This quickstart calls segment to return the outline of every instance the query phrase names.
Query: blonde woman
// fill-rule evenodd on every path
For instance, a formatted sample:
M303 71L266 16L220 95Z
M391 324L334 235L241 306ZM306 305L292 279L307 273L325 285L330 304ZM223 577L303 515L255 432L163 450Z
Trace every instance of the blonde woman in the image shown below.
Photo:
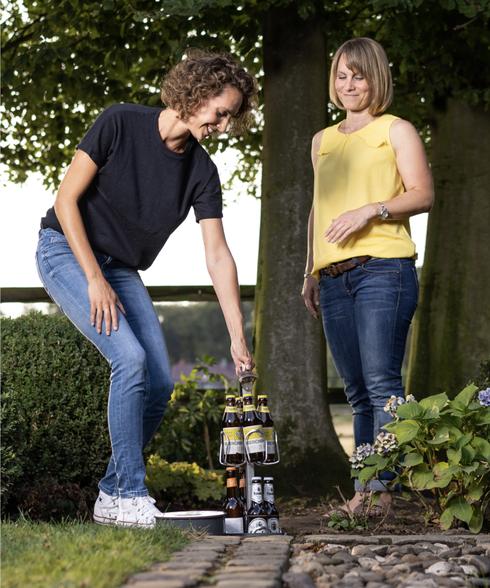
M143 449L158 427L173 387L165 342L155 310L138 272L150 266L170 235L184 220L192 207L201 228L207 264L230 334L231 354L237 370L251 367L253 362L245 341L235 263L227 246L222 225L222 202L219 176L216 167L200 143L211 134L243 130L248 124L257 93L255 80L229 55L193 53L172 69L164 79L161 92L166 109L129 104L115 104L102 113L81 141L59 189L54 206L42 220L36 259L40 278L51 297L86 338L96 346L111 366L108 418L112 455L106 472L99 484L99 495L94 508L94 519L97 523L124 526L153 527L160 514L146 488Z
M410 236L409 217L430 210L434 199L432 179L421 140L415 128L407 121L386 113L393 96L391 73L384 49L374 39L354 38L344 43L334 54L330 75L330 100L346 114L340 122L317 133L312 140L312 158L315 180L314 197L308 225L308 252L302 293L307 310L316 317L321 313L324 329L335 364L344 382L346 397L352 409L355 445L371 444L390 417L383 409L390 395L403 396L401 369L408 329L417 304L418 286L415 265L415 245ZM389 475L385 474L365 488L356 482L354 497L347 504L347 510L358 512L364 507L370 492L379 492L377 511L386 512L391 503L391 495L386 492Z

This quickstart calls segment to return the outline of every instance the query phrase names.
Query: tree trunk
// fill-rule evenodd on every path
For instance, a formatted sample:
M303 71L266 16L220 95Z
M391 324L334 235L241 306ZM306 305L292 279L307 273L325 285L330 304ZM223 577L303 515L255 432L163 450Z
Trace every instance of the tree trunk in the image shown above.
M256 303L255 354L259 376L258 389L269 393L281 451L281 463L271 470L282 493L320 495L332 490L335 484L345 485L348 479L347 463L333 426L327 401L326 352L320 323L308 315L300 294L307 250L307 221L312 199L313 177L310 153L312 134L326 126L327 100L327 69L325 44L320 22L300 20L294 7L269 11L264 22L264 79L265 109L261 225Z
M446 112L438 114L433 136L432 167L435 181L436 201L429 218L425 261L422 273L420 302L414 326L408 384L408 391L419 397L444 391L454 394L477 374L479 362L490 358L490 262L488 252L490 241L490 201L488 190L490 183L488 164L490 160L490 113L450 99Z

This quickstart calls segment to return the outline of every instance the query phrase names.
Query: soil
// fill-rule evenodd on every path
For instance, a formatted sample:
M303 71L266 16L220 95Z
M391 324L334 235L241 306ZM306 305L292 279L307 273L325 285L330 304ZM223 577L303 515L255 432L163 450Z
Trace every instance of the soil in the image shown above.
M401 535L441 533L441 529L437 523L436 517L429 521L428 509L423 508L416 500L395 496L394 505L389 516L375 518L360 515L351 520L346 513L345 517L335 517L336 522L345 520L345 528L334 526L329 526L329 519L322 516L333 509L337 509L343 504L341 500L334 499L321 503L316 503L303 499L296 499L285 501L278 501L278 505L280 514L281 526L288 534L298 537L311 534L330 534L334 533L364 535L380 534ZM462 527L453 532L463 533L468 532ZM430 508L432 504L430 499L425 499Z

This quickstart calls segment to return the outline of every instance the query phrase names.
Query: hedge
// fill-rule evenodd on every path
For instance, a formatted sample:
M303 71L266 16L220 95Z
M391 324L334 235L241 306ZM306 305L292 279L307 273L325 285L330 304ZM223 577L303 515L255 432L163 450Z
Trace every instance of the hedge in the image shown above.
M110 371L106 361L64 316L31 313L15 319L1 317L2 339L1 426L2 514L11 516L21 511L32 517L45 520L71 516L83 517L91 515L92 504L97 494L97 484L104 472L111 452L106 416ZM213 500L222 494L221 475L203 471L202 467L209 467L209 453L217 454L219 427L224 400L224 390L199 390L200 377L219 381L223 378L209 373L208 365L197 368L178 383L163 423L148 451L157 454L149 457L148 485L164 503L203 504L203 495ZM203 435L211 439L206 452ZM175 478L171 484L167 482L169 476ZM182 493L183 483L188 489Z

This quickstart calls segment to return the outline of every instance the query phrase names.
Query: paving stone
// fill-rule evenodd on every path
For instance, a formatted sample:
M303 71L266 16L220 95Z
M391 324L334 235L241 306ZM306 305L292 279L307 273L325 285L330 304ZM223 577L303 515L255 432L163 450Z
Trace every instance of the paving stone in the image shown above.
M190 585L185 583L178 580L167 580L163 582L154 581L132 582L124 585L120 588L185 588Z
M183 570L187 571L190 570L195 573L201 573L203 574L214 567L214 564L210 562L197 562L182 560L178 560L176 561L172 561L161 563L156 563L152 565L149 569L153 571L176 571Z
M177 581L183 586L194 586L200 578L200 574L194 574L187 572L177 573L179 572L143 572L133 575L130 581L139 582L154 582L163 583L169 581Z
M205 542L201 543L196 542L183 548L179 553L187 553L192 552L192 553L204 551L214 552L218 553L222 553L227 549L225 544Z
M280 588L281 584L280 581L270 580L265 579L263 580L247 580L243 581L239 580L229 580L221 581L215 584L216 588Z
M228 571L232 571L235 573L248 572L251 568L250 564L246 566L242 566L230 565L231 562L228 562L221 570ZM254 563L252 567L254 571L261 572L265 574L270 571L277 571L277 565L271 564L261 564L257 565Z
M282 579L287 588L315 588L315 584L309 575L305 573L296 573L288 572L282 576Z
M322 534L317 534L315 535L307 535L303 537L303 540L307 542L319 543L342 544L350 545L355 544L355 545L364 544L380 544L381 542L377 536L373 536L369 537L357 535L344 535ZM383 538L383 543L391 543L391 538Z
M280 570L269 571L265 573L249 569L248 571L236 572L231 570L225 571L220 571L213 576L213 580L220 581L225 581L237 580L244 581L249 580L253 581L258 580L279 580L282 574Z

